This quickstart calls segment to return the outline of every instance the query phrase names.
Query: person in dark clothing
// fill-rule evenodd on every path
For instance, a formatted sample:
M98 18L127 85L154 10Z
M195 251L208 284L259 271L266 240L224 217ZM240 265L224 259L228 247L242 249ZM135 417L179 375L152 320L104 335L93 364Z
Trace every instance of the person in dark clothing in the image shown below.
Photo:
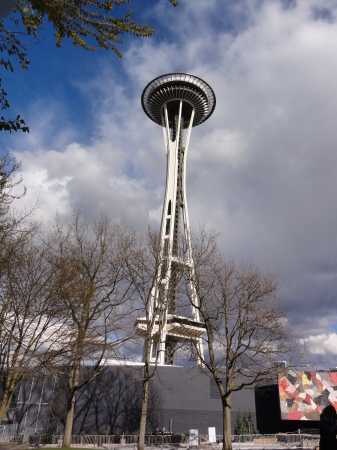
M319 450L337 450L337 441L336 437L337 431L337 414L335 409L333 405L327 405L323 410L320 417L320 439Z

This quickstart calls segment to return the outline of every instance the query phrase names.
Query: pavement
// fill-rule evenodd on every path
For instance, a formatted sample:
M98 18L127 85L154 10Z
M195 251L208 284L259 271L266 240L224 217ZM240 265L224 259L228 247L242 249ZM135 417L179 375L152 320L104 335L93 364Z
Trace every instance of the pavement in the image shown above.
M24 444L20 444L20 445L15 442L0 442L0 450L26 450L29 448L29 444L28 443Z
M197 446L192 446L188 443L182 443L172 444L167 443L163 444L153 444L145 445L145 450L163 449L164 450L222 450L222 443L216 443L212 444L204 443L200 444L196 447ZM289 450L289 446L279 444L275 443L271 444L255 444L251 442L245 443L232 443L232 448L245 450L254 449L254 450L265 449L271 450L275 448L279 450L283 449L287 449ZM133 443L131 444L119 444L103 445L103 448L109 450L137 450L137 444ZM82 446L71 445L74 447L82 448L86 447L91 450L93 449L90 445ZM309 449L312 447L305 447Z

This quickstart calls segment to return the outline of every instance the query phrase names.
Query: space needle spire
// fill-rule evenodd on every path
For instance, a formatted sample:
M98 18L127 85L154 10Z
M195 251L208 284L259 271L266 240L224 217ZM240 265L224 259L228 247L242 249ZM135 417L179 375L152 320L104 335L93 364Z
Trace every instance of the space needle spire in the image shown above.
M182 266L191 272L189 279L193 277L194 267L190 242L190 230L186 194L186 160L192 127L199 125L207 120L214 111L216 100L212 88L203 80L193 75L178 72L160 76L151 81L145 88L141 98L143 110L150 119L163 127L164 139L167 159L166 180L166 187L162 215L160 236L161 252L164 262L163 266L156 282L152 297L152 311L157 311L156 305L161 304L160 314L156 319L158 325L152 337L151 362L155 362L158 356L158 363L171 365L176 363L176 351L179 345L188 340L193 340L197 346L199 355L202 355L202 336L205 332L205 325L199 320L198 299L193 284L189 282L189 288L192 301L190 315L185 314L179 315L178 296L174 289L175 277ZM142 329L141 319L136 325L140 333Z

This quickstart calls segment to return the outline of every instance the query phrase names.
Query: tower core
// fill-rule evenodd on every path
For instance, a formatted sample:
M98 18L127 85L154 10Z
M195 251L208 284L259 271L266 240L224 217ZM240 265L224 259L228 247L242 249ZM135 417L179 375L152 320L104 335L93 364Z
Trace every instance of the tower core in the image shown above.
M202 336L205 332L205 327L199 318L197 294L192 283L188 282L191 301L191 315L179 312L178 297L175 286L178 272L182 267L190 273L188 280L192 279L194 271L190 239L190 233L186 195L186 159L192 127L199 125L208 119L215 109L216 100L212 88L204 81L196 76L184 73L171 73L154 78L144 89L141 100L144 111L151 120L163 127L164 139L167 159L166 178L166 186L160 231L161 253L164 263L153 290L151 311L158 311L155 306L162 305L155 319L158 325L155 329L152 338L151 361L171 365L176 363L176 349L186 341L194 341L198 348L198 354L202 356ZM145 334L144 319L140 319L135 323L139 333Z

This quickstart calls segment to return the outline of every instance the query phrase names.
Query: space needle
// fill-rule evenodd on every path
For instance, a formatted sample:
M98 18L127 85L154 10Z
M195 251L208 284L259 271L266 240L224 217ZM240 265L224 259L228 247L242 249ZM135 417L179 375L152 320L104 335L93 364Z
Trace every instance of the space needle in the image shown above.
M150 314L156 314L155 321L157 325L154 329L151 339L151 353L150 362L169 365L176 365L176 351L178 347L191 339L197 347L199 355L203 356L202 336L205 332L205 325L200 321L198 308L198 299L193 283L194 266L191 249L190 232L186 194L186 161L192 127L198 126L207 120L215 109L216 99L212 88L201 78L185 73L170 73L158 77L151 81L144 89L141 100L143 109L147 116L154 122L163 128L165 146L167 159L166 178L166 187L162 213L160 237L161 246L160 253L163 259L162 267L156 281L156 285L151 296ZM186 313L179 315L179 306L176 286L177 272L183 268L191 273L187 280L191 301L191 313L189 318ZM138 333L145 335L145 326L144 319L138 319L136 326ZM198 365L202 361L198 356Z

